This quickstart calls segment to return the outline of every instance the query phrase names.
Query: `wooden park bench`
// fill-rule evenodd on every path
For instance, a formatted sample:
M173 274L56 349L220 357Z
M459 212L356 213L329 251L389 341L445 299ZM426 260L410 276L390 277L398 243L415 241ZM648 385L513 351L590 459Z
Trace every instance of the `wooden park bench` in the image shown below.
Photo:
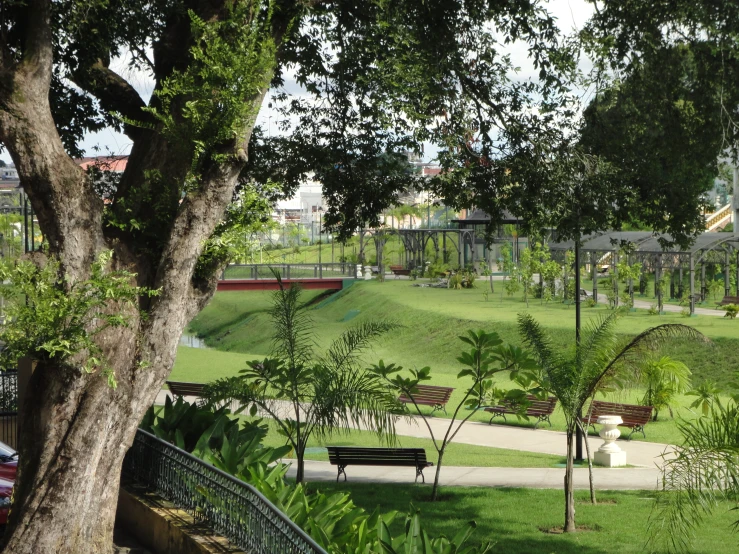
M428 462L424 448L383 448L377 447L371 448L357 447L327 446L331 465L338 465L337 483L342 473L347 480L345 468L350 465L379 466L416 467L416 481L419 475L425 484L425 478L423 472L425 468L433 466L433 462Z
M530 402L525 411L526 416L538 418L533 428L536 429L542 421L546 421L552 427L550 417L556 406L557 401L556 397L550 396L545 400L541 400L533 395L528 395L526 399ZM500 416L506 421L506 414L517 414L522 413L519 405L511 402L504 402L497 406L486 407L485 411L493 414L489 420L490 425L495 417Z
M593 294L590 292L586 290L581 288L580 291L580 298L583 299L587 299L593 297Z
M724 296L722 300L718 303L717 302L717 307L720 307L725 306L731 304L739 305L739 296Z
M445 404L449 401L454 388L452 388L429 385L416 385L417 392L412 393L413 398L418 405L427 405L433 407L432 413L440 408L446 414ZM414 402L404 394L401 394L398 399L401 402L406 404Z
M615 403L593 400L587 413L586 421L595 431L595 425L599 416L610 415L620 416L624 422L619 425L632 429L626 440L630 440L632 435L636 432L641 432L645 439L644 427L650 420L652 415L653 407Z
M411 272L411 270L404 267L400 265L390 265L389 268L394 275L395 275L396 279L400 276L409 276Z
M179 397L190 396L194 396L199 398L203 398L203 390L205 385L201 383L178 382L172 381L165 381L173 397L177 396Z

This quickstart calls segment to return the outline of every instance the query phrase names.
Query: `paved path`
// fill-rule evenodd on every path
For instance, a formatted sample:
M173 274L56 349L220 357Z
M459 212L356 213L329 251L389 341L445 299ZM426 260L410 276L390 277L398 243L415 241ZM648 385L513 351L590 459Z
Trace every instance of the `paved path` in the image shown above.
M445 466L440 473L440 485L445 486L518 487L525 488L545 488L562 489L564 482L564 468L509 468ZM655 490L659 483L660 473L657 469L641 468L594 468L594 487L600 490ZM379 467L367 466L349 466L346 470L349 482L370 483L391 483L410 484L414 482L415 472L414 468ZM310 482L336 481L337 468L327 462L313 461L305 461L305 470L306 480ZM576 489L588 489L588 468L575 468L574 473L574 485ZM427 486L433 483L435 467L430 467L425 472ZM288 476L294 476L296 472L295 463L288 472Z
M715 309L696 306L695 311L695 315L700 315L724 317L725 311ZM645 300L635 297L634 300L634 308L643 309L647 310L657 303L656 299L650 300ZM677 305L663 303L663 311L673 313L681 313L684 307ZM606 294L598 293L598 302L607 305L608 301Z
M532 429L503 425L490 425L478 422L466 422L453 441L457 443L566 456L566 436L564 432ZM594 481L597 489L654 489L660 477L659 465L663 454L668 456L672 449L669 445L632 440L621 440L617 443L627 454L627 463L638 467L614 469L598 468L594 470ZM444 466L441 475L441 483L449 485L526 487L545 488L560 488L563 482L564 468L489 468ZM349 477L352 481L409 483L413 477L413 470L408 468L374 467L350 467ZM400 419L396 425L397 435L429 439L428 429L419 417ZM326 462L306 461L306 474L309 480L336 480L336 469ZM450 420L442 418L429 418L429 424L436 437L444 436ZM575 469L575 486L587 488L587 469ZM590 437L591 452L598 449L603 442L600 438ZM163 404L168 391L161 391L157 398L157 404ZM427 471L429 481L433 481L433 467Z

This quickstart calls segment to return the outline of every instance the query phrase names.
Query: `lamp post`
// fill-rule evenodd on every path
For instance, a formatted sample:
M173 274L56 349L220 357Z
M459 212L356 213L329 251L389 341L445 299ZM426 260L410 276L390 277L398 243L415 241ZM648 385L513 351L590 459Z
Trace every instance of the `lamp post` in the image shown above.
M321 240L322 234L322 217L323 207L318 205L317 210L319 217L319 238L318 242L319 248L318 252L319 272L319 278L323 279L322 278L322 238Z

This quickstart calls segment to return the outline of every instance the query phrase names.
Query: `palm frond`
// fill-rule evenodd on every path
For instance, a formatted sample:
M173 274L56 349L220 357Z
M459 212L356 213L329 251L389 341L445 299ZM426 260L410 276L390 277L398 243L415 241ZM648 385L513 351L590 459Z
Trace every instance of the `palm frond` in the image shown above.
M338 371L327 369L316 373L313 419L315 435L325 439L335 432L343 433L358 428L372 431L381 436L395 436L395 423L401 408L396 396L385 382L378 376L367 371L346 367Z
M709 342L708 338L692 327L681 324L665 324L647 329L632 339L615 354L610 361L593 381L588 393L590 397L602 378L612 372L621 364L630 364L636 368L640 366L644 356L670 339L677 338L682 338L704 342Z
M739 416L736 406L725 408L720 406L715 410L712 418L701 418L694 421L681 423L679 427L684 439L683 445L677 448L675 458L667 460L663 468L663 490L659 493L648 524L649 540L652 546L664 549L669 552L685 552L689 550L690 542L695 530L705 518L711 515L721 500L730 499L735 502L739 493Z
M521 335L525 343L533 349L535 356L542 367L555 362L559 357L554 351L551 345L551 341L549 337L536 320L529 314L519 314L518 319L519 334Z
M293 283L290 287L285 287L278 272L275 272L279 287L273 294L273 305L269 312L274 326L272 353L288 361L292 367L306 362L312 356L313 344L311 331L312 321L304 305L300 303L302 292L301 286Z
M323 364L336 370L349 366L354 368L359 361L359 355L370 346L372 340L394 329L398 328L399 324L389 321L368 321L355 326L344 332L341 336L334 340L324 356L320 360Z
M615 327L618 317L616 312L611 312L610 314L593 319L586 324L580 346L577 350L577 360L588 380L594 375L598 375L608 364L615 354L616 340Z
M537 360L547 378L547 385L558 399L566 417L570 420L576 417L579 406L578 400L582 388L581 375L574 359L567 359L554 352L548 336L537 322L528 314L520 314L519 319L519 331L525 343L532 349Z

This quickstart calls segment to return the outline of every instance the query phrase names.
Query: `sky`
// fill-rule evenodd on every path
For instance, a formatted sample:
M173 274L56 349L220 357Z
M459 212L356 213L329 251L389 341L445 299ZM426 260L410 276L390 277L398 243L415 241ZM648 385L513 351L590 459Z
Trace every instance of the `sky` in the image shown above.
M551 0L543 4L557 18L561 31L568 33L581 29L587 20L593 12L593 7L584 0ZM80 144L88 156L105 155L109 154L120 155L129 153L131 146L131 141L123 134L110 129L106 129L95 133L88 133ZM127 66L127 61L124 57L114 61L110 66L127 79L146 102L150 98L153 88L153 81L144 73L133 71ZM520 77L524 78L536 75L527 57L526 45L522 44L513 44L510 49L511 57L514 65L521 68ZM268 107L268 98L263 104L257 120L257 124L268 130L274 131L276 116ZM286 82L286 87L291 93L300 89L294 82ZM10 162L10 158L7 152L2 152L0 156L4 161Z

